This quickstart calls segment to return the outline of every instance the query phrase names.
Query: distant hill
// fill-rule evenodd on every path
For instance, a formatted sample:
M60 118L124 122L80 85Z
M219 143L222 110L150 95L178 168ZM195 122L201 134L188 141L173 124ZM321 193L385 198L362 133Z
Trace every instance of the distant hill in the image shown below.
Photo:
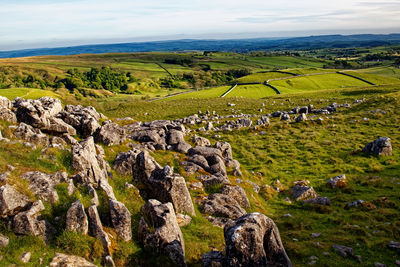
M310 49L333 48L362 47L370 47L383 45L400 44L400 34L363 34L359 35L328 35L275 39L267 38L245 39L215 40L194 40L190 39L166 41L141 42L131 43L107 44L88 45L68 47L52 48L30 49L0 52L0 58L25 57L30 56L53 55L68 55L94 53L94 54L105 53L138 52L177 51L199 50L200 51L216 51L245 52L259 50L301 50Z

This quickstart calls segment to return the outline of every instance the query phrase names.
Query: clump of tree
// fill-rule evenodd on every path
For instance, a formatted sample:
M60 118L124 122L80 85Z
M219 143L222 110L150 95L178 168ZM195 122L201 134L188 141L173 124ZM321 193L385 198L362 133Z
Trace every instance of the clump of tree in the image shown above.
M165 78L160 81L162 87L169 88L193 88L198 89L202 88L229 84L234 83L236 79L251 74L250 70L246 69L233 69L226 71L206 71L202 70L194 72L186 73L179 73L170 77Z
M78 88L104 89L109 91L116 92L126 91L128 87L128 82L135 80L130 73L126 73L106 67L99 68L93 68L89 71L79 71L77 68L68 70L67 72L70 76L66 78L59 81L59 87L64 86L71 91Z

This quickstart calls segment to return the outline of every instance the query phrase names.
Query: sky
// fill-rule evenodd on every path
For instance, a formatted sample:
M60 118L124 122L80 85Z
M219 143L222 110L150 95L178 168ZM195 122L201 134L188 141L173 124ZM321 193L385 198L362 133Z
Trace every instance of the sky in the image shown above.
M0 51L30 48L67 46L85 44L113 43L193 38L194 39L219 39L265 37L286 37L328 34L382 33L400 33L400 0L385 1L369 0L247 0L130 0L114 0L110 1L100 0L0 0Z

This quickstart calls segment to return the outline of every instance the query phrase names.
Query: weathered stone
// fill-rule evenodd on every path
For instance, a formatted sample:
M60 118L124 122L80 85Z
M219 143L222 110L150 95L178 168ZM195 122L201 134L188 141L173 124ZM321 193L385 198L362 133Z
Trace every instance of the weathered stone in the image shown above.
M224 255L219 251L212 251L202 255L202 267L223 267L224 265Z
M347 186L347 182L345 174L344 174L328 179L326 182L327 186L331 187L332 188L340 188L345 187Z
M387 137L381 137L368 144L364 147L363 151L364 153L371 154L379 156L391 156L392 154L392 150L391 139Z
M30 261L31 257L31 252L25 252L25 254L24 252L20 258L20 260L24 263L28 263Z
M7 121L11 123L16 123L17 121L16 114L9 109L5 107L1 106L0 107L0 119Z
M157 200L151 199L142 207L142 212L143 216L139 222L138 237L144 248L144 250L156 255L163 254L167 256L176 266L186 266L184 255L184 242L182 233L177 223L175 212L171 203L167 203L163 204Z
M292 266L291 262L286 253L280 237L279 231L273 220L262 214L258 213L250 213L232 222L225 225L224 232L226 247L226 266L286 266L290 267Z
M100 142L108 146L121 144L126 140L126 136L125 129L117 124L111 121L105 121L101 127L96 133L95 135L97 143L98 142Z
M206 138L195 135L194 135L192 139L192 141L195 145L196 146L209 146L211 145L210 141Z
M296 117L295 122L299 122L306 121L307 119L306 113L300 113L298 117Z
M197 155L195 154L201 155L206 158L212 156L218 156L223 159L221 150L217 148L208 147L200 146L196 146L195 148L191 148L188 152L190 156Z
M209 171L214 174L218 174L225 175L227 174L225 164L222 158L218 156L214 155L214 156L207 157L207 161L210 167L209 166Z
M0 96L0 107L5 107L3 108L11 109L12 107L12 102L7 98L3 96Z
M66 182L69 176L64 172L59 172L52 174L48 174L36 171L34 172L29 172L22 174L22 178L30 182L29 188L38 198L45 201L54 203L58 201L59 197L55 188L56 185L62 182Z
M192 219L189 215L178 213L176 215L177 222L180 227L183 227L189 225L192 220Z
M324 205L328 205L328 207L331 203L329 198L327 197L322 197L320 196L315 198L304 200L303 203L310 204Z
M97 155L96 147L94 143L93 137L90 137L76 145L72 145L71 149L72 153L72 167L79 172L74 178L79 182L83 184L90 184L96 187L101 187L106 193L109 198L115 199L115 197L112 188L108 183L108 171L109 167L107 162L103 159L102 155Z
M252 121L250 119L246 118L241 118L238 120L238 124L242 127L250 127L252 125Z
M0 235L0 247L6 247L9 243L9 239L8 237L1 234Z
M75 105L66 105L65 110L59 113L58 116L59 117L68 124L73 126L76 130L82 134L85 138L94 134L100 126L98 122L100 118L100 114L93 107L89 106L90 107L84 107L79 105L73 106Z
M132 239L131 224L131 214L124 204L118 201L110 199L109 201L110 207L110 212L112 225L113 225L118 235L125 241L129 241Z
M165 137L161 137L160 134L164 136L165 135L165 131L164 130L160 131L162 132L155 130L144 129L139 131L134 131L130 136L131 139L141 142L141 143L146 142L153 142L157 144L166 144L165 139Z
M98 267L85 259L84 258L73 255L68 255L60 253L55 253L55 256L50 263L50 267Z
M241 207L248 208L250 207L250 204L245 192L243 188L237 185L236 186L230 185L226 185L222 188L221 193L222 194L224 194L230 196L236 200L239 204Z
M132 174L132 169L136 162L136 159L137 155L142 151L135 149L133 149L127 152L122 152L118 153L114 161L113 165L113 169L114 169L118 172L125 175Z
M246 214L246 211L240 207L239 203L233 198L227 195L216 193L209 195L207 200L203 203L202 208L202 212L211 215L219 217L225 217L233 219L236 219Z
M178 175L173 173L173 169L167 165L162 169L156 161L151 157L147 151L143 151L137 156L136 163L133 169L133 181L140 191L141 195L146 199L156 199L162 202L162 203L171 202L177 212L184 212L193 215L195 215L193 204L184 178Z
M110 255L110 250L111 242L109 237L105 231L104 232L103 228L98 212L97 208L94 204L88 208L89 227L90 231L90 232L93 236L100 240L103 246L106 255Z
M187 153L188 151L191 147L191 145L187 143L184 139L184 133L181 131L175 130L173 129L168 132L166 140L166 143L171 146L173 150L182 153Z
M224 175L202 175L195 178L199 179L202 183L203 183L205 187L208 187L220 184L229 184L230 182L226 176Z
M210 168L208 162L205 157L201 155L195 154L189 158L189 161L195 164L196 164L205 170L209 170Z
M15 234L31 235L40 236L46 241L48 240L50 235L54 230L48 222L43 220L38 220L37 217L41 214L39 213L45 209L43 204L41 200L33 203L29 209L25 211L19 213L13 217L12 223Z
M354 256L353 248L335 244L331 246L337 253L343 257Z
M400 253L400 242L390 241L388 245L388 247L392 249L398 251L396 252Z
M68 182L67 191L68 195L70 196L74 193L75 189L74 182L73 184L73 179L68 179L67 184Z
M0 208L1 216L5 217L6 216L11 216L17 213L25 207L29 202L29 198L15 190L13 186L7 184L5 185L0 187Z
M71 206L67 212L66 217L66 228L68 231L72 231L81 233L85 235L88 233L88 220L84 207L81 203L80 200L76 200Z
M48 136L44 134L38 129L34 128L31 126L24 123L20 123L18 127L16 129L14 133L15 137L19 139L27 141L33 143L37 145L47 146L49 144L49 140Z
M290 115L288 113L284 113L281 117L281 121L290 121Z
M295 200L295 201L299 201L311 199L319 197L318 196L313 187L310 187L297 184L292 189L292 195Z

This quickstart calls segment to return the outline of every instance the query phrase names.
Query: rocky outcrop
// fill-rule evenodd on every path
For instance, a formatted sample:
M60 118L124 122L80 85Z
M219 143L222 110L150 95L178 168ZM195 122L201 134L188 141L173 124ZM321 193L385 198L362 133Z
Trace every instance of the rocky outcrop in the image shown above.
M230 184L230 182L226 176L224 175L203 175L195 177L198 179L202 182L205 187L208 187L217 185Z
M391 139L387 137L381 137L369 143L364 147L363 152L365 153L374 155L379 156L391 156L392 154L392 150Z
M141 195L146 199L157 199L163 203L172 202L176 212L183 213L187 213L193 215L195 215L193 204L184 178L183 177L173 173L173 169L167 165L163 168L151 157L147 151L143 151L136 157L136 163L133 168L133 181L139 190Z
M131 149L130 151L126 152L122 152L118 153L115 159L112 167L118 172L122 174L127 175L132 174L132 169L133 167L136 163L136 159L137 155L142 151L135 149Z
M34 128L31 126L27 124L21 122L15 130L14 133L15 137L22 140L38 145L47 146L49 143L49 139L47 135L42 133L39 129Z
M227 195L216 193L209 195L207 200L203 202L202 208L202 212L211 215L218 217L223 217L232 219L236 219L246 214L246 212L239 204L235 199Z
M11 123L15 123L17 122L17 118L15 113L13 112L8 108L0 105L0 119L7 121Z
M54 203L58 201L59 197L55 188L56 185L62 182L67 182L68 177L67 173L63 172L59 172L52 174L48 174L36 171L34 172L30 172L24 173L21 177L29 182L29 189L41 200Z
M96 141L104 144L108 146L121 144L126 140L126 136L125 129L119 125L111 121L105 121L102 126L98 129L95 135Z
M1 96L0 97L0 107L7 108L7 109L11 109L12 107L12 103L8 98Z
M29 203L29 198L26 196L17 191L13 186L7 184L0 187L0 212L2 217L8 216L12 216L14 215L25 208Z
M194 135L192 139L192 141L195 145L196 146L211 146L211 145L210 141L206 138L195 135Z
M292 266L291 262L286 253L280 237L279 231L273 220L264 215L259 213L250 213L232 222L226 224L224 231L226 246L226 254L225 258L226 266Z
M98 212L97 208L94 204L88 208L89 227L91 235L100 240L103 246L105 253L105 255L111 255L110 252L111 241L108 235L103 229L103 228Z
M13 217L12 224L13 229L16 234L29 235L33 235L42 237L46 242L54 230L48 222L44 220L38 220L37 217L41 214L39 213L45 209L43 204L40 200L33 203L28 210L20 212Z
M311 199L319 197L318 196L313 187L308 186L299 184L296 184L292 189L292 195L295 200L295 201L299 201Z
M55 253L54 257L50 263L50 267L78 267L76 266L85 267L98 267L85 259L84 258L73 255L68 255L60 253Z
M163 204L157 200L151 199L142 208L142 212L143 216L139 222L138 237L145 251L147 251L156 255L162 254L166 256L177 266L186 266L184 255L184 242L182 233L177 223L176 217L172 203L167 203Z
M181 131L176 130L172 129L167 133L167 137L166 141L169 146L171 146L171 149L178 152L183 153L187 153L188 151L191 147L191 145L187 143L184 139L184 133Z
M72 167L79 173L73 178L80 183L88 185L89 184L93 185L95 188L98 187L102 188L106 193L109 198L115 199L115 197L112 188L108 182L108 171L109 167L107 161L106 163L101 152L97 153L96 147L94 143L93 137L90 137L71 147L72 155Z
M236 186L230 185L226 185L222 187L221 194L224 194L229 196L236 200L240 206L244 208L248 208L250 207L250 203L243 188L237 185Z
M225 259L223 254L219 251L212 251L202 255L202 267L223 267L224 265L224 261Z
M118 201L110 199L109 201L110 207L111 222L117 233L124 241L129 241L132 239L131 224L131 215L129 211L125 206L124 204Z
M99 119L101 118L101 114L98 113L95 108L91 107L92 106L87 107L83 107L79 105L73 106L75 105L66 105L65 110L59 113L58 117L68 124L71 125L85 138L92 135L100 128Z
M72 135L76 135L76 130L70 125L66 123L61 119L56 117L63 109L60 100L48 97L43 97L36 100L31 100L33 99L26 100L19 98L14 101L14 107L16 110L16 114L18 121L23 122L41 130L51 133L57 134L61 134L66 133Z
M85 235L88 233L88 220L84 207L81 203L80 200L76 200L71 206L67 212L66 217L66 229L69 231L77 232L81 233Z

